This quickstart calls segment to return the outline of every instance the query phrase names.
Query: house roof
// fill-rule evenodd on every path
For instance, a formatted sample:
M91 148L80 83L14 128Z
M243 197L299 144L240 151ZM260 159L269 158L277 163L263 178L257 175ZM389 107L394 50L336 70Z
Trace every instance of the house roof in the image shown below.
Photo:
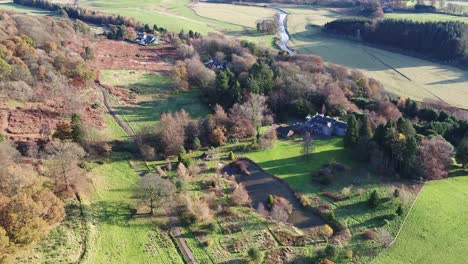
M336 127L345 129L347 126L347 124L346 123L336 119L328 116L324 116L323 114L317 114L315 115L306 121L306 124L319 124L326 125L330 124L332 126L336 126Z

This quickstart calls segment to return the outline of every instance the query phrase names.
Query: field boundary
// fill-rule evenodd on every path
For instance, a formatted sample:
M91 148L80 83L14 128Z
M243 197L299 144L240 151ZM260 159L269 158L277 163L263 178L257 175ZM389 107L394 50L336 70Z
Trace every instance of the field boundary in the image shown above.
M413 202L401 225L400 226L398 231L393 240L389 245L389 246L382 251L375 257L371 263L374 263L377 259L377 257L381 255L390 249L394 243L395 243L399 236L401 232L401 231L406 223L408 218L412 211L414 206L418 200L424 190L425 184L424 184L416 197Z

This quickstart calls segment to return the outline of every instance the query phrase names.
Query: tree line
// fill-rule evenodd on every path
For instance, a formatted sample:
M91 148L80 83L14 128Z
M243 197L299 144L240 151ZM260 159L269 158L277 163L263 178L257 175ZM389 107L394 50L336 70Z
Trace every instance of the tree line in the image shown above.
M455 21L449 22L418 22L406 20L399 20L387 19L380 21L375 21L363 18L348 18L344 19L339 19L325 24L323 30L328 33L336 34L355 37L371 43L380 44L420 53L441 60L464 60L465 65L467 63L468 33L468 25L464 23Z

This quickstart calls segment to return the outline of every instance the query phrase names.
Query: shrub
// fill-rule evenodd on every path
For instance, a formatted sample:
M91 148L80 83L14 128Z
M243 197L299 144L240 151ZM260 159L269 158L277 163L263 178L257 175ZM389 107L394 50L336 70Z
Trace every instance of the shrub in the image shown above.
M248 250L248 254L251 259L256 262L258 262L263 258L262 253L255 245Z
M202 146L201 143L200 139L197 137L195 137L193 141L193 147L192 145L193 150L197 150L201 149Z
M332 236L334 231L333 230L330 226L331 225L325 224L322 228L322 234L329 238Z
M403 209L401 204L400 204L397 209L396 212L396 213L398 216L402 216L403 214Z
M229 160L234 161L236 158L235 154L231 151L229 153Z
M393 238L391 234L386 230L382 228L382 230L381 228L377 234L376 238L377 242L384 246L385 248L389 247L393 240Z
M330 192L322 192L322 195L333 200L333 201L338 202L343 200L344 199L340 196Z
M272 207L275 203L275 201L274 196L270 194L268 197L267 202L268 206Z
M204 241L204 245L209 248L211 248L214 244L214 243L213 239L209 238L208 238Z
M378 206L379 202L379 196L376 190L374 190L371 194L368 200L368 205L373 208L376 208Z
M371 240L375 240L376 238L376 233L372 230L366 230L363 235L365 239Z
M299 198L300 202L302 207L307 207L308 203L309 205L308 199L306 195L300 195Z
M350 187L344 187L341 192L342 196L347 198L351 196L352 192L352 186L348 186Z
M327 257L327 258L332 259L336 259L336 256L337 258L339 251L338 253L338 248L334 245L332 244L328 244L330 245L327 245L324 252Z
M336 217L334 212L332 210L329 214L329 216L328 216L330 221L336 221Z
M232 200L234 204L239 205L249 205L251 201L247 191L243 185L242 183L239 183L232 193Z

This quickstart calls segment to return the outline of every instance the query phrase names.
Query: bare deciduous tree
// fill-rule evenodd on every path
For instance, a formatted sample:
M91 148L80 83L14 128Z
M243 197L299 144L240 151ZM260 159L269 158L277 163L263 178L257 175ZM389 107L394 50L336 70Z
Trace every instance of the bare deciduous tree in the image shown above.
M165 179L161 177L156 174L148 174L141 178L138 187L138 193L141 200L151 209L150 213L154 215L154 209L158 206L163 205L167 202L171 201L171 197L172 197L176 190L174 184L169 180Z
M77 181L81 178L85 177L78 165L82 158L84 158L86 153L81 146L73 142L56 140L51 142L47 145L45 150L48 158L48 175L54 182L57 192L65 192Z
M306 132L303 137L302 148L301 153L307 157L309 157L311 153L313 150L313 140L311 135L310 132Z
M251 202L251 200L247 191L242 183L239 183L235 188L232 193L232 200L234 204L239 205L249 205Z
M448 175L448 170L452 162L452 158L454 155L454 150L453 146L440 136L438 136L431 139L425 139L421 141L419 148L419 154L418 156L422 172L426 178L431 180L436 179L446 178Z

